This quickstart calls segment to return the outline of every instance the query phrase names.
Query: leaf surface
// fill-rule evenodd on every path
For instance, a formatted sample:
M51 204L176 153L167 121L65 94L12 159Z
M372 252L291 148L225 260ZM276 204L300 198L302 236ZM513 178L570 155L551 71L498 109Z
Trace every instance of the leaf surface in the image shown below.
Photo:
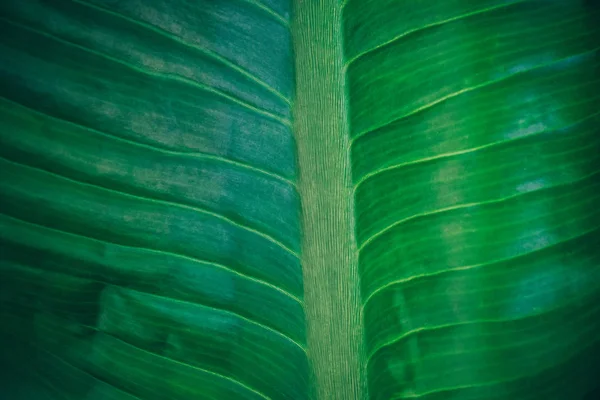
M560 400L583 399L598 383L600 300L600 131L600 7L593 1L540 0L420 1L372 0L200 0L8 0L0 3L0 310L0 385L7 400L94 400L287 399Z

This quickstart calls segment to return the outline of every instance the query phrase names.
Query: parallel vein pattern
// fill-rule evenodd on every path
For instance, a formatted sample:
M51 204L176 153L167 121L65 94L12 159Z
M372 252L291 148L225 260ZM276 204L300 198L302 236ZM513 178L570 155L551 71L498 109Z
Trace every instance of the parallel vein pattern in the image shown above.
M597 381L597 352L600 347L600 260L597 250L600 238L600 113L600 9L589 2L500 1L347 1L344 11L352 141L351 145L358 249L370 397L377 400L402 399L451 400L500 399L580 399Z
M0 5L0 397L16 400L366 400L578 400L599 382L600 320L600 8L597 0L5 0Z
M17 376L2 376L3 394L15 400L73 400L306 399L309 390L302 274L300 263L300 209L290 108L293 84L289 2L276 0L239 0L224 2L29 0L2 2L0 32L0 171L0 299L2 367Z
M343 34L341 6L339 0L296 2L293 30L296 60L297 93L294 106L294 132L298 142L299 178L299 189L302 199L302 265L304 276L308 352L312 367L314 391L317 399L338 400L362 400L367 398L365 360L358 269L350 154L350 138L347 89L343 66Z

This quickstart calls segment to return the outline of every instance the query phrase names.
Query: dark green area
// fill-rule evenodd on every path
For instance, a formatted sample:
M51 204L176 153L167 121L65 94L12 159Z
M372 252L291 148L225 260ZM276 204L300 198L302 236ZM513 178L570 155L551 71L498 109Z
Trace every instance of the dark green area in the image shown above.
M600 383L600 10L597 1L577 0L197 0L3 0L0 11L0 400L308 400L594 400Z

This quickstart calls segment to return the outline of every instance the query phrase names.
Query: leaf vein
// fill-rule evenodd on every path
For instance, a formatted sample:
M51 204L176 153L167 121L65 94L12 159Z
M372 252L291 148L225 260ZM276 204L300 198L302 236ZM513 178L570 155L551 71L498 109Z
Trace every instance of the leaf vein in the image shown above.
M488 324L503 323L513 321L525 320L529 318L533 318L567 308L567 307L580 301L578 297L558 306L512 318L479 319L464 321L456 321L449 323L432 326L422 326L401 334L380 345L371 352L367 359L367 366L373 357L384 348L392 345L418 333L423 332L442 330L459 326L477 324ZM553 291L552 290L537 292L541 294L550 293Z
M290 25L289 21L271 8L261 2L257 0L242 0L260 9L268 14L279 22L287 28L289 29Z
M226 222L243 230L254 233L279 247L296 258L300 256L293 250L281 242L269 235L258 230L245 225L221 214L194 206L184 204L172 201L161 200L144 196L136 195L86 182L81 181L67 177L57 173L52 172L20 162L8 159L0 156L0 160L25 168L41 172L42 173L54 176L60 179L84 186L89 187L145 202L171 206L185 209L199 213L208 215Z
M203 308L209 309L216 312L228 314L257 326L262 329L266 330L281 337L306 353L306 347L285 333L277 329L264 324L256 320L252 316L247 316L229 309L220 307L216 307L199 301L192 301L166 295L153 293L145 290L141 290L131 286L125 286L108 280L96 279L74 274L67 272L52 272L55 274L84 279L92 283L99 283L105 285L109 285L123 290L130 291L157 298L177 303ZM11 263L14 265L21 266L42 272L47 272L47 270L31 265L27 265L20 263ZM70 290L68 286L64 286L55 284L53 286L66 291ZM81 305L86 304L96 304L95 300L87 302L77 302ZM68 300L62 300L68 305ZM0 261L1 266L3 261Z
M246 101L215 88L200 83L196 81L182 76L157 72L153 72L147 69L136 66L128 62L109 55L86 47L64 39L49 33L22 24L2 17L0 17L0 20L42 36L47 37L53 40L89 53L110 61L124 66L138 73L160 79L171 80L184 84L215 95L249 110L253 112L278 122L287 127L291 127L291 121L263 109L257 107Z
M67 124L116 141L140 148L143 148L151 151L158 152L172 156L202 160L211 160L221 162L241 168L253 171L277 180L283 183L287 184L296 189L296 183L282 176L254 166L220 156L197 152L186 152L169 149L150 144L139 142L119 136L68 120L57 117L29 107L0 95L1 100L7 102L24 109L33 114L59 122Z
M365 247L382 235L397 226L416 219L452 211L459 209L463 209L472 207L499 203L533 193L536 193L555 189L559 187L568 186L582 182L596 175L600 174L600 170L597 170L578 179L547 186L534 190L519 193L505 197L488 200L469 203L465 203L424 212L418 213L405 218L403 218L387 226L374 234L367 239L359 246L358 251L362 251Z
M243 75L264 88L282 100L289 105L291 105L291 101L279 91L240 66L239 66L222 56L211 51L190 43L160 28L147 23L124 15L113 11L107 8L86 2L82 0L70 0L76 3L127 21L131 23L159 34L196 51L219 62L223 65Z
M0 215L26 225L32 226L42 230L46 230L70 236L82 238L98 243L116 246L121 248L141 250L145 252L170 256L171 257L183 259L192 263L207 264L249 280L268 287L277 291L288 297L303 306L303 301L298 297L284 289L276 285L252 276L240 272L231 267L218 263L169 251L160 250L138 246L127 245L114 242L64 230L60 228L52 227L29 221L18 218L0 211Z
M449 158L460 155L480 151L509 143L516 142L537 136L543 135L549 132L553 132L565 129L576 125L596 117L600 115L600 110L566 126L542 130L529 135L524 135L498 141L475 147L436 155L423 158L400 163L380 168L364 175L354 186L354 191L356 192L359 186L370 179L378 175L388 172L388 171L436 160Z
M236 379L232 377L221 374L217 372L181 361L141 348L112 334L93 327L88 327L97 331L123 343L128 346L133 348L141 352L152 355L159 358L185 367L204 372L231 382L244 388L254 393L267 400L271 399L259 391Z
M597 227L584 232L578 235L572 236L563 240L558 241L546 246L524 253L482 263L445 269L433 272L410 276L406 278L395 280L387 283L379 287L369 294L363 303L363 310L371 300L371 299L377 295L382 293L389 289L393 286L400 285L419 279L424 279L441 275L457 272L485 267L525 257L548 249L554 247L582 238L588 235L599 231L600 227Z
M358 59L374 51L392 44L402 39L403 38L420 31L471 17L500 9L505 8L529 1L530 0L514 0L514 1L493 6L463 14L443 20L434 22L420 27L409 30L373 47L363 51L346 62L343 69L346 70L354 62Z
M357 134L351 139L351 143L363 136L367 135L401 120L405 119L420 112L422 112L448 100L457 96L487 87L530 72L552 66L573 58L579 57L597 52L600 48L600 47L581 53L573 54L563 58L553 60L549 62L536 65L532 67L515 72L494 80L489 80L477 85L467 87L439 98L429 103L419 107L403 115L394 118L379 125Z
M228 314L257 326L274 334L281 337L292 344L306 354L306 350L304 346L289 336L281 332L253 319L254 318L247 317L235 312L221 308L219 308L205 304L164 296L129 288L125 288L125 289L136 292L153 297L164 298L175 303L179 303L208 309Z
M467 389L477 387L483 387L510 382L517 381L517 380L534 376L538 374L542 371L557 367L558 366L577 356L577 354L583 353L583 350L553 365L546 366L540 370L530 374L525 374L515 377L501 380L475 384L458 386L454 387L436 389L416 394L411 394L411 395L395 397L394 400L405 399L414 399L424 397L432 394L445 392L449 392L463 389ZM600 342L598 339L584 346L584 350L593 347Z

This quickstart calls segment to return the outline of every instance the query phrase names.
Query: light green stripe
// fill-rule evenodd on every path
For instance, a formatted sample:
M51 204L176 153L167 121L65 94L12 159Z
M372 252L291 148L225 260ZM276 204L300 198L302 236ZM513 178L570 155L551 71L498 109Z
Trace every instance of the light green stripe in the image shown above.
M314 392L318 400L358 400L367 398L366 381L366 359L362 343L363 331L358 272L358 260L354 226L353 188L351 175L349 126L342 38L342 6L340 0L295 1L294 19L292 23L292 32L295 44L297 93L293 106L294 126L298 149L299 175L299 191L303 201L302 212L303 234L301 261L303 269L307 323L307 349L312 364Z

